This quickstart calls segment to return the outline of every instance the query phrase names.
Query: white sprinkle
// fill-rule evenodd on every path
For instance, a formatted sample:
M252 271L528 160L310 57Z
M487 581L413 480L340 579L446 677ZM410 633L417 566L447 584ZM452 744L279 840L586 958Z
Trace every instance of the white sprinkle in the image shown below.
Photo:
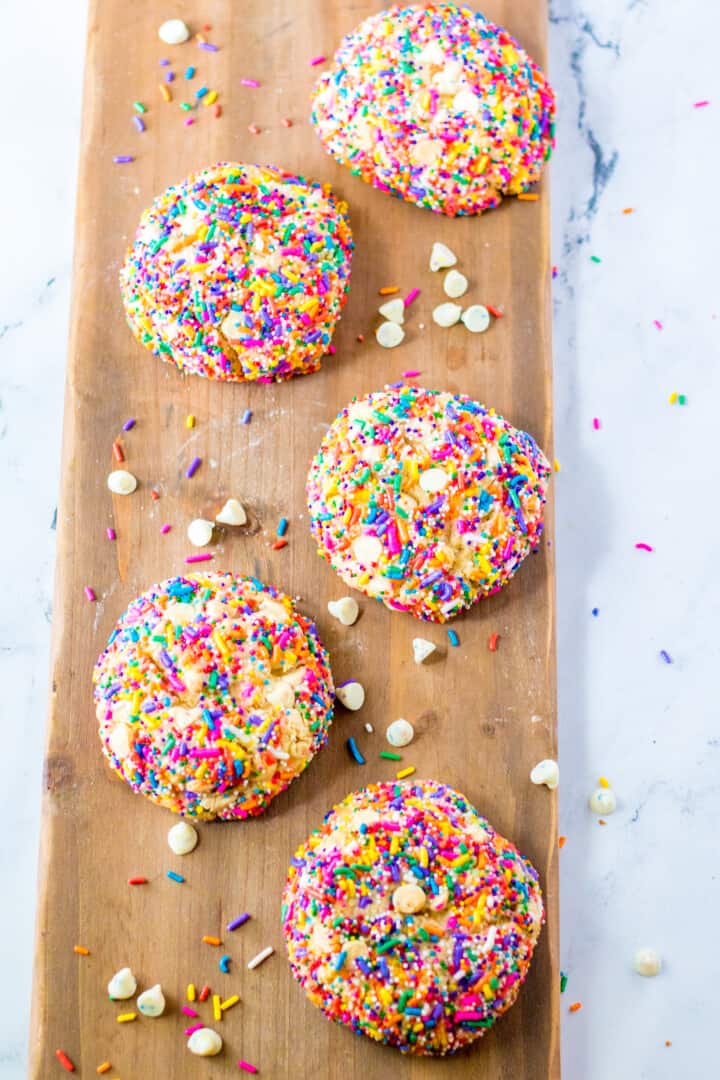
M189 853L193 851L197 845L198 841L198 834L195 828L189 823L185 821L181 821L174 825L169 829L167 838L169 846L173 853L181 856Z
M403 718L399 718L391 723L386 730L386 737L387 741L391 746L400 748L410 744L414 737L414 728L408 721Z
M128 495L134 492L137 487L137 480L134 475L126 470L121 469L112 471L108 476L107 481L107 486L112 493L120 495Z
M363 687L358 681L350 681L336 688L336 696L343 706L351 711L356 711L360 709L364 703L365 699L365 692Z
M662 959L656 950L646 947L638 949L634 954L633 959L633 966L636 973L646 977L653 977L660 973L662 966Z
M490 316L487 308L482 305L477 304L469 307L462 313L462 322L468 330L474 333L481 333L488 329L490 322Z
M364 726L366 731L367 732L371 734L374 733L374 729L373 725L369 722L366 722Z
M212 541L214 526L213 522L206 519L202 519L198 518L193 520L188 526L187 533L189 541L196 547L202 547L207 545Z
M145 1016L152 1018L156 1018L162 1015L166 1006L166 1001L160 984L156 984L141 994L137 999L137 1006L139 1011Z
M543 759L531 770L530 779L532 783L539 786L544 784L548 789L553 790L557 788L559 781L559 768L557 762L552 759Z
M439 305L433 310L432 315L433 321L441 327L448 328L458 323L462 315L462 308L456 304L449 301Z
M230 498L226 502L220 512L216 515L215 520L217 523L231 526L240 526L246 524L247 520L246 511L240 502L234 498Z
M161 41L169 45L178 45L187 41L190 36L190 31L187 25L180 19L170 19L161 24L158 30L158 35Z
M413 639L413 654L415 663L420 664L432 654L436 650L436 646L429 640L417 637Z
M434 272L446 268L456 265L457 261L457 256L444 244L436 241L433 245L430 257L430 270Z
M253 970L261 964L272 955L274 951L273 947L268 946L255 956L247 965L248 970Z
M594 790L589 799L589 807L595 813L603 817L611 814L616 810L617 802L614 792L609 788L598 787Z
M456 270L451 269L445 277L443 287L445 294L452 299L456 299L464 295L468 287L468 280L463 274Z
M401 326L394 322L387 321L380 324L375 333L378 344L385 348L393 348L400 344L404 339L405 334Z
M330 614L345 626L350 626L355 623L359 615L359 607L356 601L351 597L344 597L336 601L330 601L327 606Z
M389 321L397 324L402 325L404 321L405 304L402 298L393 298L379 307L379 314Z
M206 1028L200 1028L192 1033L187 1044L189 1050L195 1055L208 1057L218 1055L222 1049L223 1041L220 1035L212 1029Z
M132 997L135 993L137 989L137 981L130 968L126 967L116 972L108 984L107 989L109 997L114 1000L126 1000Z

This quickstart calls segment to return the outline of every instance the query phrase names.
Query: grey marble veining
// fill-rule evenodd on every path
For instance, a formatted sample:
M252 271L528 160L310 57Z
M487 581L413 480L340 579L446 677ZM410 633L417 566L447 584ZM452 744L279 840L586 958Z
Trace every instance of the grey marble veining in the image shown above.
M719 515L714 495L720 332L717 273L720 70L714 54L720 14L708 0L552 0L550 73L559 97L558 149L552 166L556 451L562 470L556 477L561 776L562 888L561 957L570 982L563 1000L563 1059L565 1080L713 1080L714 980L720 972L712 920L720 902L720 725L714 690L720 656L714 531ZM0 1080L18 1080L25 1072L57 487L84 36L83 7L28 0L5 9L5 40L32 45L32 78L24 48L5 50L4 85L22 88L22 101L4 110L2 190L5 214L0 289L0 452L3 518L0 544L5 570L0 618L0 675L3 687L3 752L0 758L0 806L4 826L0 867L4 976L0 983ZM618 811L600 828L586 806L598 775L608 776L619 798ZM631 971L631 954L639 945L654 945L664 956L665 969L658 979L642 979ZM667 405L672 390L687 394L686 407ZM655 547L651 555L634 549L639 540ZM578 999L584 1009L570 1016L566 1006ZM711 106L694 110L692 102L708 98Z

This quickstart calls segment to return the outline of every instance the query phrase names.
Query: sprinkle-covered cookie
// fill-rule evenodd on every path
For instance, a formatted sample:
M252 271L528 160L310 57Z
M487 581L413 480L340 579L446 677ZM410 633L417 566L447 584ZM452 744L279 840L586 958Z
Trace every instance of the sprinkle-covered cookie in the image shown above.
M461 794L433 781L374 784L345 798L295 853L284 892L282 916L291 969L312 1002L330 1018L378 1041L418 1054L450 1054L480 1037L514 1002L527 973L544 917L537 872L509 841L500 836Z
M328 153L368 183L415 204L450 216L476 214L500 204L503 195L518 195L538 180L554 145L555 98L545 76L509 33L469 8L450 3L394 7L369 17L342 41L331 67L322 75L313 93L312 122Z
M225 381L278 381L319 369L347 294L353 244L345 203L335 200L328 185L314 184L275 167L222 163L206 169L165 190L143 214L132 246L128 251L119 279L128 322L137 340L182 371Z
M295 610L290 598L252 578L240 578L226 572L175 577L152 588L133 601L118 623L94 670L94 694L102 748L111 767L136 791L177 813L200 818L238 819L261 813L306 767L325 742L332 715L334 690L327 655L313 623Z
M408 611L421 618L442 622L506 584L541 537L549 465L533 439L487 408L465 396L406 386L373 393L355 400L341 412L330 427L311 466L307 486L311 528L320 552L347 583L395 610Z

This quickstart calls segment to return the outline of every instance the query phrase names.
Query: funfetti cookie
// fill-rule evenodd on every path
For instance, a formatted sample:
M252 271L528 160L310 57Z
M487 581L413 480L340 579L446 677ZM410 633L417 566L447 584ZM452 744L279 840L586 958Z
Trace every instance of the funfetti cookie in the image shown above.
M450 1054L479 1039L514 1002L527 973L544 917L537 872L509 841L500 836L463 796L443 784L423 780L375 784L348 796L294 854L284 893L282 918L291 969L311 1001L330 1018L374 1039L413 1054Z
M504 196L521 194L538 180L554 145L555 96L543 73L509 33L486 19L481 13L450 3L393 7L371 16L342 40L331 65L316 85L312 100L312 122L327 152L371 185L421 206L450 216L476 214L498 205Z
M505 585L539 542L543 528L543 512L550 467L531 435L517 429L493 411L463 395L402 386L369 394L350 403L332 423L312 463L306 488L312 529L319 550L345 582L392 608L441 623Z
M333 331L347 295L353 242L345 203L335 199L329 188L273 167L225 163L209 167L166 189L143 214L133 243L128 251L120 274L121 292L128 322L138 342L182 371L225 381L274 381L317 370L330 345Z
M94 669L94 695L102 749L111 767L131 788L170 810L192 817L234 819L257 815L304 770L325 741L332 717L334 690L327 656L313 623L295 610L290 598L255 579L237 577L228 572L178 576L153 587L132 602L119 621Z

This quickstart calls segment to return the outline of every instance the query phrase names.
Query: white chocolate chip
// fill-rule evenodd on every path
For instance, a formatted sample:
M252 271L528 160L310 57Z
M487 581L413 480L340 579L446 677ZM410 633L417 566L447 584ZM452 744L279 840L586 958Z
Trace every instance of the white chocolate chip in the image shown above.
M178 45L187 41L190 36L190 31L187 25L180 19L175 18L166 21L158 28L158 36L163 43L170 45Z
M420 475L419 480L420 487L427 493L434 494L444 490L450 479L445 470L439 467L433 467L426 470Z
M198 518L193 520L189 525L187 531L188 539L194 546L199 547L205 546L211 542L213 537L214 523L206 519L202 519Z
M443 287L445 294L452 299L456 299L464 295L468 287L468 281L465 275L452 268L445 277Z
M430 270L434 272L443 269L455 266L457 262L457 256L444 244L436 241L433 245L430 257Z
M134 475L126 470L121 469L112 471L108 476L107 481L107 486L112 493L120 495L128 495L134 492L137 487L137 480Z
M215 1056L222 1050L223 1045L223 1041L220 1035L214 1030L207 1028L200 1028L192 1033L188 1040L187 1047L195 1055L204 1057Z
M400 718L391 723L386 730L386 738L388 743L394 747L403 747L410 744L414 737L414 728L407 720Z
M429 640L417 637L412 640L414 662L417 664L421 664L436 650L436 646Z
M463 86L455 95L453 101L453 111L457 113L466 113L474 117L478 116L480 109L480 101L476 94L472 92L469 88Z
M486 331L490 324L490 317L487 307L477 304L469 307L462 313L462 322L468 330L474 333L480 333Z
M126 1000L133 997L137 989L137 981L130 968L126 967L116 972L108 984L107 989L109 997L114 1000Z
M634 953L633 960L633 966L636 973L646 977L653 977L660 973L662 966L662 959L655 949L645 947L639 949Z
M232 526L240 526L247 523L247 515L245 510L241 503L235 498L230 498L226 502L222 509L215 517L215 521L220 524Z
M401 914L414 914L422 910L426 903L427 898L423 889L419 885L409 883L401 885L393 892L392 899L392 903L395 910Z
M365 699L365 692L363 687L358 681L350 681L336 688L336 694L337 698L345 708L351 711L357 711L363 706Z
M379 314L383 316L386 320L399 325L403 324L404 320L405 305L402 298L393 298L379 307Z
M441 327L448 328L458 323L463 313L460 306L451 302L447 302L436 306L432 313L432 317L434 322Z
M185 855L193 851L197 845L198 841L198 834L195 828L189 823L185 821L180 821L169 829L167 838L168 844L173 853L180 856Z
M432 165L442 153L442 144L440 140L432 139L421 139L411 146L409 152L412 163L418 165Z
M368 567L379 560L383 550L383 545L379 538L369 535L363 535L358 537L353 541L352 546L353 553L355 557L362 566Z
M559 768L557 762L552 759L545 759L541 761L531 770L530 777L531 782L536 785L545 785L548 789L553 790L557 788L559 781Z
M351 597L344 597L336 601L330 601L327 606L330 614L345 626L352 626L356 621L359 614L359 608L357 602Z
M444 67L433 76L432 81L436 87L440 94L455 94L460 89L463 68L461 63L454 59L444 61Z
M417 58L422 62L436 66L442 66L446 61L446 57L437 39L433 37L423 48Z
M616 810L617 804L616 796L611 788L599 787L594 790L589 799L589 807L595 813L603 817L611 814Z
M385 348L392 348L398 346L404 339L405 333L401 326L394 322L387 321L380 324L375 333L378 344Z
M160 984L156 984L140 995L137 999L137 1005L138 1009L143 1015L151 1018L155 1018L161 1016L165 1009L166 1003Z

